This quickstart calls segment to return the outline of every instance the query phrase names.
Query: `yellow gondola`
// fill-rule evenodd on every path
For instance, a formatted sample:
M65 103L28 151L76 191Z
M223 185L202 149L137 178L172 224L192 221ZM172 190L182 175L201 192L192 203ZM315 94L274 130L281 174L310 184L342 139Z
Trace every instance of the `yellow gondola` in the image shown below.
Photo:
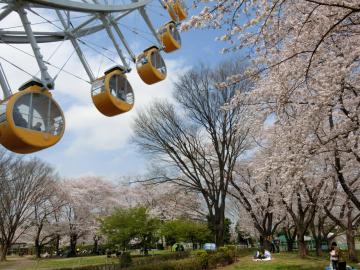
M20 88L20 91L0 103L0 143L6 148L11 151L22 154L35 152L49 147L57 143L62 138L65 127L65 123L63 113L58 104L53 100L50 92L44 89L40 83L32 81Z
M167 9L169 14L173 21L181 21L187 18L188 14L187 13L187 9L183 0L170 0L167 4Z
M155 46L153 46L143 51L144 52L137 57L137 61L136 65L137 71L139 75L144 82L148 84L153 84L160 81L165 80L167 72L164 60L162 58L158 48Z
M181 40L180 35L176 27L176 24L172 21L160 28L159 32L159 36L162 43L164 47L164 51L167 52L171 52L180 48L181 46Z
M119 67L115 67L105 72L104 76L100 78L93 82L91 91L92 97L93 102L98 110L103 114L107 116L112 116L116 115L130 111L133 107L134 103L134 95L133 90L125 75L123 70Z

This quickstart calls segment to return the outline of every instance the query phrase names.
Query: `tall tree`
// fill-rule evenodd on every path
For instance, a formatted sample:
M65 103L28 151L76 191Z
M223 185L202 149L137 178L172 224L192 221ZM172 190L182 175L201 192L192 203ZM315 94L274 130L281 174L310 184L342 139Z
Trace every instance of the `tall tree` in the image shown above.
M60 233L61 228L57 220L57 215L60 214L65 203L63 194L61 194L61 190L58 183L56 182L56 178L49 178L46 183L46 190L44 191L43 198L39 200L34 204L33 215L29 217L32 228L30 234L34 237L35 254L37 258L40 258L43 247L48 244L54 241Z
M157 101L138 114L134 126L134 141L145 152L158 158L159 162L167 165L161 174L159 171L155 177L149 180L160 183L170 181L202 195L207 207L209 219L215 232L214 241L219 245L223 245L224 239L225 204L229 185L237 159L250 147L249 138L253 126L250 119L250 114L246 114L247 108L243 106L237 106L228 110L223 110L222 107L230 102L234 96L236 90L249 92L250 84L246 81L228 87L218 84L235 73L241 72L244 68L237 62L229 62L212 69L208 68L201 65L183 75L175 85L174 94L175 105L165 101Z
M11 246L23 233L27 226L23 226L30 218L35 209L34 207L38 202L43 200L47 195L46 189L49 178L53 177L53 169L48 165L38 159L32 159L28 161L13 158L3 153L1 156L1 161L6 161L6 163L1 165L6 172L2 173L0 195L0 261L6 260L7 251Z

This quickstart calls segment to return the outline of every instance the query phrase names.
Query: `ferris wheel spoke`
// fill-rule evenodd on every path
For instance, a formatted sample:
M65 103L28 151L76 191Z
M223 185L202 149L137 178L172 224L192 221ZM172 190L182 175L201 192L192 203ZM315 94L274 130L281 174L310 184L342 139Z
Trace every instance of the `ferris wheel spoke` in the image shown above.
M32 30L30 21L28 20L27 13L24 8L22 6L18 7L18 12L29 41L33 51L41 73L41 80L43 84L46 88L53 89L54 85L54 81L53 79L48 72L48 69L43 60L43 57L41 53L34 34Z
M0 21L10 14L13 10L12 7L9 6L5 6L4 9L0 14Z
M74 34L82 29L86 26L93 22L97 19L97 16L93 15L95 16L90 17L90 18L79 25L77 27L73 28L72 33ZM69 28L70 24L68 21L68 26Z
M76 39L73 35L67 35L67 37L71 42L82 64L91 82L95 80L95 78L91 69ZM66 22L62 15L60 11L56 10L57 15L66 31L71 28L70 23L66 24Z
M4 98L7 98L12 94L11 89L8 82L3 69L1 63L0 64L0 84L4 94Z
M25 32L20 33L20 35L18 31L16 35L8 35L3 33L3 31L0 31L0 42L3 43L23 44L29 43L28 38L28 37ZM64 34L60 34L60 33L57 35L53 33L51 35L47 35L35 36L36 42L39 43L46 43L60 41L64 40Z
M150 30L154 36L159 45L159 47L162 47L161 42L157 33L157 32L153 26L151 21L146 12L145 8L143 7L138 9L145 22ZM134 1L136 0L131 0Z
M111 20L111 23L120 39L122 42L125 48L133 61L134 63L136 60L136 58L124 36L120 29L118 25L117 25L115 20Z
M68 0L29 0L29 2L41 5L45 8L51 7L52 8L82 12L88 12L93 13L99 12L108 13L119 12L123 12L140 8L151 2L151 0L143 0L123 5L114 5L98 4L79 2Z

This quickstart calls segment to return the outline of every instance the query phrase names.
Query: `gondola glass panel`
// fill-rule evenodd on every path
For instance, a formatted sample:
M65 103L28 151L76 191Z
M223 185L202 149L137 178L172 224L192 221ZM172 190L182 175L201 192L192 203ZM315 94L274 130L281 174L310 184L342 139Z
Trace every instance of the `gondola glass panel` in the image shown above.
M187 18L188 14L187 13L187 8L183 0L170 0L167 5L167 9L169 14L173 21L181 21Z
M63 113L58 105L52 98L51 93L47 90L43 91L41 87L37 85L33 85L11 96L0 105L0 143L9 150L19 153L32 153L49 147L57 143L63 135L65 126Z
M171 52L180 48L181 46L181 40L180 35L178 31L174 22L170 22L166 24L159 30L159 36L162 43L164 47L164 51L167 52Z
M144 82L148 84L153 84L160 81L165 80L167 72L165 63L157 47L153 46L144 51L143 53L138 56L136 65L137 71L139 75Z
M112 116L127 112L133 108L134 102L134 95L133 90L131 86L126 77L121 69L116 68L106 72L104 76L98 79L93 83L92 88L92 96L93 102L98 110L103 114L107 116Z

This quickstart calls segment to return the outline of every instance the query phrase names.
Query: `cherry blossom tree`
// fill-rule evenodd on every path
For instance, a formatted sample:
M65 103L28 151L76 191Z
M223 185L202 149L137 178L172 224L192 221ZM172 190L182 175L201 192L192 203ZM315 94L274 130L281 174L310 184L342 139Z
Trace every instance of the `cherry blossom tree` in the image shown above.
M355 246L355 234L357 230L360 223L360 213L358 209L354 206L352 202L346 194L341 190L337 189L334 195L334 199L332 203L324 206L325 214L330 218L334 225L339 227L346 235L348 251L349 260L353 262L358 262Z
M260 236L260 245L270 251L271 244L271 240L284 220L287 213L281 205L281 197L279 192L280 186L276 176L272 175L262 175L256 172L262 165L264 161L268 156L264 153L266 151L261 151L257 157L253 157L250 164L240 163L235 171L237 176L232 179L230 193L243 207L248 213L252 220L252 224L256 229Z
M342 187L356 207L360 208L359 199L349 186L351 182L347 173L359 167L359 150L358 146L359 130L359 62L360 50L358 44L360 38L358 34L360 9L356 1L330 0L332 1L314 0L257 1L253 0L237 1L209 1L196 0L193 6L204 9L181 26L185 30L191 27L223 29L225 34L219 39L230 44L223 52L240 51L252 59L253 64L246 74L228 77L224 84L229 84L249 78L256 80L253 92L239 94L234 102L235 106L246 99L249 104L259 105L270 112L275 112L279 122L284 125L290 125L294 130L293 134L306 133L309 155L326 151L331 152L337 178ZM298 116L294 120L294 112Z
M229 44L222 52L241 51L252 60L252 65L246 73L227 78L223 84L227 85L250 78L254 81L253 92L239 93L234 99L232 105L236 106L246 104L254 106L265 113L274 116L278 136L272 139L279 141L269 162L273 166L263 168L270 171L277 170L280 176L289 182L284 181L285 186L290 186L296 196L292 198L284 198L284 203L297 226L297 235L311 224L311 218L321 206L318 194L325 194L326 186L335 179L340 185L347 196L350 219L354 219L350 205L360 209L360 203L358 190L360 161L359 142L359 113L360 107L359 70L360 49L358 45L360 39L359 32L360 7L358 1L288 0L282 1L254 0L234 1L199 1L194 2L195 7L203 8L199 15L194 16L181 27L185 30L190 27L224 29L224 35L219 39ZM307 217L303 216L304 224L300 226L295 217L297 212L301 216L306 212ZM317 224L323 223L318 215ZM311 185L311 178L317 184ZM314 206L306 206L309 201ZM315 162L318 168L311 166Z
M294 244L296 240L297 233L297 229L292 220L291 216L288 213L285 217L285 220L282 222L280 231L285 237L287 245L287 250L288 252L292 252L294 247Z
M150 214L164 220L181 219L186 219L202 221L206 220L206 210L202 204L199 194L180 186L170 183L165 183L161 185L161 189L156 185L138 184L131 187L133 195L138 196L137 204L143 205L149 209Z
M63 221L67 226L67 234L70 244L69 256L76 256L76 246L79 238L91 235L91 236L94 241L94 249L96 249L99 239L97 232L100 225L98 218L110 214L113 209L117 206L119 201L118 198L119 194L114 184L99 177L83 177L75 179L68 179L63 182L62 185L66 201L63 212Z

